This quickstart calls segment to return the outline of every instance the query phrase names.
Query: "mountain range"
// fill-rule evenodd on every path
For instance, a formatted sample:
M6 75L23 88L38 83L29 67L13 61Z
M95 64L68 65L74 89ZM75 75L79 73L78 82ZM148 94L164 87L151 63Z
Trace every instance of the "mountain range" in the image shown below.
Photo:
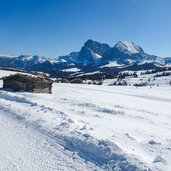
M79 52L72 52L68 55L64 56L60 56L55 59L49 59L41 56L33 55L24 55L16 56L4 55L0 55L0 67L8 67L27 70L30 71L39 71L48 73L52 76L57 77L76 75L90 74L97 73L109 73L121 71L126 70L140 70L153 69L161 67L168 67L171 63L171 57L164 58L146 53L141 47L136 44L132 42L126 41L118 41L112 48L107 44L95 41L91 40L86 41L82 47Z

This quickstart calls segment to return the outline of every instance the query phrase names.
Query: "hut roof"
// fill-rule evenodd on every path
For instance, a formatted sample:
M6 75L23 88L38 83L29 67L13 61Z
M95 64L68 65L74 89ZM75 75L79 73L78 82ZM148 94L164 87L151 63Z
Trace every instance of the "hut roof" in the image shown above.
M16 73L17 74L10 75L2 78L2 80L6 80L18 77L26 79L33 82L40 82L49 83L53 83L53 79L52 81L50 78L39 75L28 74Z
M70 81L72 83L82 83L84 81L80 78L76 78Z

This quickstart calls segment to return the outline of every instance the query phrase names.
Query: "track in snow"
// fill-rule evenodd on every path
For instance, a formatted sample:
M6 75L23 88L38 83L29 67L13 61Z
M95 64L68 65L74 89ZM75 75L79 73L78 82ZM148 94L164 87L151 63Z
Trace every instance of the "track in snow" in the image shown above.
M17 122L22 122L19 124L29 126L30 128L25 130L33 130L34 137L42 137L45 142L44 146L55 155L59 151L66 161L60 169L67 170L95 170L94 163L102 167L109 163L113 168L112 164L118 163L119 167L124 166L123 170L132 164L132 166L152 168L152 170L166 170L170 171L171 141L170 137L171 123L170 107L171 97L171 88L167 87L155 87L151 89L147 87L138 88L132 87L117 87L85 85L59 84L53 84L53 93L50 95L19 92L14 92L0 91L0 110L6 111L9 119L12 116L16 117ZM25 170L21 166L17 167L13 161L13 157L8 158L2 155L1 165L12 158L12 162L10 170L18 169ZM99 159L105 159L103 154L108 154L106 161L103 166ZM121 156L124 161L120 160L115 160L114 153ZM118 152L112 145L118 145ZM35 170L42 169L35 164ZM65 160L59 162L55 158L57 165L60 164ZM38 138L38 147L42 145ZM24 163L29 163L25 157ZM85 165L85 160L91 162ZM78 167L75 163L81 163ZM125 164L126 158L129 161ZM30 146L34 148L34 145L30 144ZM68 160L72 161L68 165ZM87 167L92 167L92 169L87 169ZM74 154L78 152L79 156ZM101 169L96 167L97 171ZM35 155L31 151L31 155ZM34 162L30 165L34 165Z
M11 117L6 113L0 109L0 168L1 171L21 171L19 170L28 171L40 171L46 170L51 171L51 170L66 171L95 170L95 169L100 170L94 166L90 163L87 163L76 155L73 155L73 153L65 149L54 141L45 135L27 126L22 123Z

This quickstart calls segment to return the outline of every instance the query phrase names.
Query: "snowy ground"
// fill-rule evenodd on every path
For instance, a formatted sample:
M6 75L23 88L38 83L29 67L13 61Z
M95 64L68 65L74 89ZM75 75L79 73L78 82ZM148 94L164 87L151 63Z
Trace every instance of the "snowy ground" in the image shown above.
M164 72L169 74L170 75L166 76L156 77L156 74L162 74L163 72L158 72L154 74L149 74L139 75L141 74L139 73L143 71L139 71L137 73L138 77L135 78L134 76L128 76L121 81L125 80L129 86L130 85L131 85L143 83L147 83L147 85L151 85L158 86L156 85L163 86L170 85L171 79L171 71L166 71ZM116 80L117 82L117 78L113 79L108 79L104 80L103 85L108 85L113 84ZM133 71L132 71L128 71L126 72L133 73Z
M77 157L74 158L74 154L64 149L64 148L47 136L27 125L20 122L20 118L13 118L13 116L10 116L8 112L0 109L0 166L0 170L3 171L43 171L43 170L47 171L52 170L57 171L55 170L64 171L70 171L90 170L96 167L88 163L86 164L84 160Z
M91 170L128 170L132 171L137 170L158 170L171 171L171 104L171 87L167 86L154 87L151 89L147 87L136 88L131 86L124 87L85 85L63 84L54 84L52 94L38 94L19 92L17 93L0 90L0 169L3 170L56 170ZM9 74L1 71L0 75Z

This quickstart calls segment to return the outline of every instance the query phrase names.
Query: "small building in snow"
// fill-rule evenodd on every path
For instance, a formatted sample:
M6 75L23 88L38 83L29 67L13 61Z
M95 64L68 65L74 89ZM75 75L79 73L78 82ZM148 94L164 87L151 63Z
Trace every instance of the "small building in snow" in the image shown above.
M52 89L53 80L47 77L40 76L29 74L24 74L19 73L5 77L2 78L3 82L3 88L6 89L12 89L14 91L24 91L28 92L43 93L52 93L51 89Z
M76 78L72 80L71 79L70 83L81 84L83 83L83 80L80 78Z

